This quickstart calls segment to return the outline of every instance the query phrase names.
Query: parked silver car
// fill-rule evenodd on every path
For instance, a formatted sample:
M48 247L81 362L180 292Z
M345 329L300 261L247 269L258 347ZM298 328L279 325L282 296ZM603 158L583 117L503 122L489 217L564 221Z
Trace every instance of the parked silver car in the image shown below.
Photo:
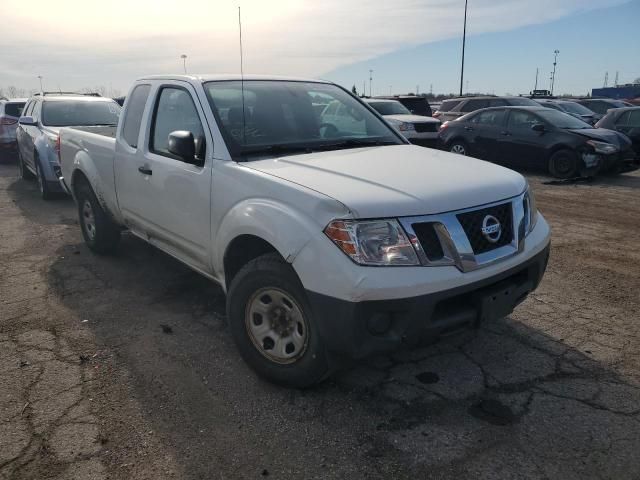
M21 115L27 99L14 99L0 98L0 154L14 154L17 148L16 143L16 131L18 124L18 120Z
M44 92L29 99L19 120L19 125L16 133L18 146L18 159L21 177L25 180L36 176L42 199L48 199L62 191L58 180L60 175L58 133L61 127L70 126L80 127L85 126L116 126L121 108L114 100L93 94L65 94Z

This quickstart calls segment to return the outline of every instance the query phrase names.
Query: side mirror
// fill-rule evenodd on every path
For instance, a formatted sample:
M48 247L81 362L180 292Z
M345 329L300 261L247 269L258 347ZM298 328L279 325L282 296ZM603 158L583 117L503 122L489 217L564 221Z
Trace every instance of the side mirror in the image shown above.
M533 124L531 128L533 131L541 133L545 132L545 125L541 123L535 123L537 124Z
M37 122L35 120L32 116L23 116L19 118L19 124L25 126L37 126Z
M197 165L202 165L204 161L197 157L196 154L202 155L205 151L204 144L204 138L200 137L197 142L190 131L178 130L170 133L168 139L168 151L186 163Z

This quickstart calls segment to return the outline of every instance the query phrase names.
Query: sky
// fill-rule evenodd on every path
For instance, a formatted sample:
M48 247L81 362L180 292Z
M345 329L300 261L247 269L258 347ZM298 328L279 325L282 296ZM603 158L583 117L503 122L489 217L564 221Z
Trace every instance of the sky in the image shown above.
M459 88L460 53L464 0L395 0L391 2L368 0L235 0L132 0L57 0L54 7L49 0L0 0L0 88L12 85L25 90L39 89L38 75L42 76L45 90L76 90L101 86L109 93L125 93L136 78L151 74L183 72L182 54L187 54L187 70L191 73L239 72L238 5L242 7L244 72L327 78L349 87L355 83L359 90L373 68L373 94L413 92L418 84L421 91L454 92ZM612 83L617 70L624 82L640 77L640 0L469 0L467 32L466 73L470 91L522 93L532 89L536 67L540 67L540 86L546 86L555 48L559 49L557 91L582 93L601 85L607 69Z

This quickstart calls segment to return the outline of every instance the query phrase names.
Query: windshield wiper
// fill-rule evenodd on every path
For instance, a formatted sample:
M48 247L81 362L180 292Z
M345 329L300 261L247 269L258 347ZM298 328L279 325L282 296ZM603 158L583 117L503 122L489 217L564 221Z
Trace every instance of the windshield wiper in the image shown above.
M359 139L347 139L342 141L334 143L327 144L323 144L313 147L314 150L332 150L363 147L374 146L397 145L398 143L394 141L375 140Z
M308 145L266 145L268 146L243 147L240 153L241 157L253 155L268 154L277 154L300 153L302 152L311 154L312 150Z

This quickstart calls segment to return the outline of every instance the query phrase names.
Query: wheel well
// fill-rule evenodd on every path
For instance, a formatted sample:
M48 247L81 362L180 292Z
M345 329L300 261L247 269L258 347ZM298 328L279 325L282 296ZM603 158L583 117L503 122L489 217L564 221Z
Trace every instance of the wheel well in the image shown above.
M252 235L240 235L233 240L227 248L224 257L224 264L225 282L228 287L235 276L246 263L264 254L274 252L279 253L271 244L259 237Z
M71 188L75 196L76 190L77 188L80 184L85 183L90 186L90 183L88 179L85 174L81 171L79 170L75 170L72 175L71 182Z

